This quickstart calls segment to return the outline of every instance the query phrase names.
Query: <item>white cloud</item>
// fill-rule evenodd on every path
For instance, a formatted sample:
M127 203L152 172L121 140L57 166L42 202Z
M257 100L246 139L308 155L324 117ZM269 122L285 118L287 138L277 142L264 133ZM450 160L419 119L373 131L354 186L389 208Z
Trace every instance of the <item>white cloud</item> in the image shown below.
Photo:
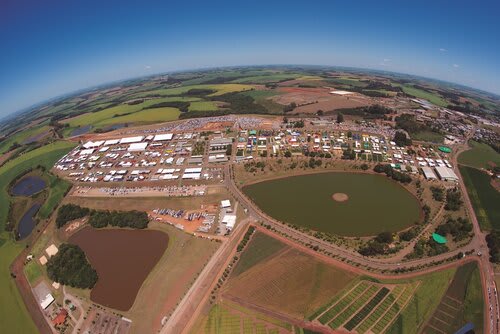
M390 66L391 59L387 58L385 58L378 64L381 66Z
M150 70L152 67L150 65L146 65L144 66L145 70Z
M456 64L451 65L455 68L459 68L460 66L457 64Z
M439 51L442 52L447 52L448 50L444 48L440 48Z

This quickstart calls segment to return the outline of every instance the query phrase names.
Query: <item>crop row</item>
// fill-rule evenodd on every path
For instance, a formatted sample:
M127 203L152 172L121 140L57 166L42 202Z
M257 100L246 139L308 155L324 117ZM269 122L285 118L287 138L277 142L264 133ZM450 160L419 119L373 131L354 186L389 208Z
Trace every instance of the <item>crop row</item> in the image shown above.
M408 287L390 308L385 315L385 316L380 319L371 330L376 334L382 332L387 326L389 324L395 319L411 297L412 297L416 287L416 283L414 283L409 287Z
M325 324L329 322L333 317L345 308L356 298L367 289L370 285L367 281L362 281L356 286L352 292L348 293L337 303L332 307L318 319L320 323Z
M340 314L332 321L328 324L332 329L340 327L347 320L360 308L371 298L372 298L379 289L379 287L373 285L364 293L358 298L345 310Z
M409 288L403 285L397 285L389 295L374 311L365 321L363 321L357 330L358 333L363 334L374 325L376 321L382 317L396 299L400 297L404 289Z
M344 325L344 329L345 328L350 331L356 327L383 299L387 296L390 291L388 288L384 287L379 290L375 296L353 317Z

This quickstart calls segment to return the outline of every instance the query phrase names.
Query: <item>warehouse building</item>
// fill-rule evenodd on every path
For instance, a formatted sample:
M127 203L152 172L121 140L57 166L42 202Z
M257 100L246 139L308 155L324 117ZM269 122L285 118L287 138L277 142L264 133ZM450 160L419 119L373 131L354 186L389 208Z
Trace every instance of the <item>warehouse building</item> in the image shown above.
M453 170L453 169L447 167L441 166L439 166L435 168L435 169L440 179L446 181L458 181L458 177Z
M436 180L437 178L435 174L430 167L423 167L421 168L425 178L429 180Z

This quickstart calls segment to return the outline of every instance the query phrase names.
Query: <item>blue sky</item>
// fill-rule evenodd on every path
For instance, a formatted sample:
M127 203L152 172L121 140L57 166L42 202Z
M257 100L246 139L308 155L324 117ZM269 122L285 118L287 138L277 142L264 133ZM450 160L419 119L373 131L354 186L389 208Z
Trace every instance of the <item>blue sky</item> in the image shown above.
M313 64L346 66L379 69L425 76L463 84L500 94L500 21L496 16L500 11L500 1L481 1L479 5L469 1L381 1L241 1L196 1L58 0L1 0L0 8L0 117L51 97L107 82L166 71L218 66L265 64Z

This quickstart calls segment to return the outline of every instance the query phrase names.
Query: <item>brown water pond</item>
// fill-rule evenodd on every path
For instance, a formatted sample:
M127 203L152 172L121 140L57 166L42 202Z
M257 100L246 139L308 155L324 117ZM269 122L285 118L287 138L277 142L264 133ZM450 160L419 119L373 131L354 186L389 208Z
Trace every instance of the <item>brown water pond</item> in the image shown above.
M139 290L145 279L162 256L168 245L168 235L160 231L144 230L108 229L100 230L89 227L85 227L70 237L69 242L78 245L83 249L93 268L97 271L99 278L91 293L91 300L102 305L123 311L129 310L133 304Z

